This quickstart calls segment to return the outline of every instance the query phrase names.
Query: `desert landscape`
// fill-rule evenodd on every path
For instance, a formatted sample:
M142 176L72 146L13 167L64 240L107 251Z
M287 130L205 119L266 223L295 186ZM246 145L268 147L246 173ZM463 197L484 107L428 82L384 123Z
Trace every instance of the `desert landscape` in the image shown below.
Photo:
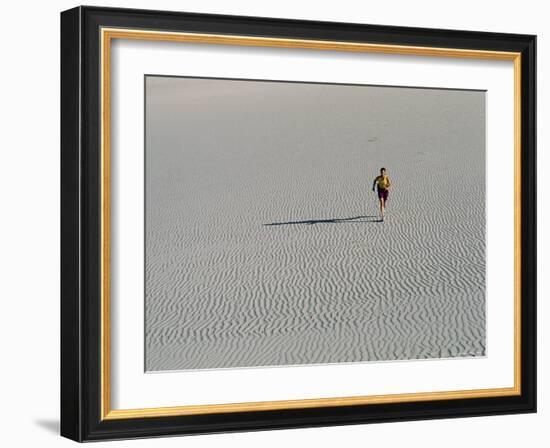
M254 367L484 356L486 352L485 276L485 92L452 90L147 76L146 81L145 206L145 366L147 371ZM371 186L381 167L386 167L392 182L384 223L379 221L377 197Z

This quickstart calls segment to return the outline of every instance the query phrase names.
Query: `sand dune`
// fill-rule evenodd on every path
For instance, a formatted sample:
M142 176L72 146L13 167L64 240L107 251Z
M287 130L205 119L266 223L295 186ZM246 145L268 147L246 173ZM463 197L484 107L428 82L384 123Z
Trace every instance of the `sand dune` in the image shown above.
M456 91L159 78L147 78L146 167L146 366L148 371L482 356L485 352L485 93ZM386 166L393 183L385 223L377 222L377 199L370 186L380 167Z

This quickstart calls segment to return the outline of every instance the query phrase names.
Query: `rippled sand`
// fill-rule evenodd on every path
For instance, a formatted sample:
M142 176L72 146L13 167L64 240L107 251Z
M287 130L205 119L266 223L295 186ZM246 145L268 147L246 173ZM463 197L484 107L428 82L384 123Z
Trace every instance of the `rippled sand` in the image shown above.
M485 355L485 94L481 92L158 78L147 77L146 166L146 369L151 371L481 356ZM387 167L392 183L385 223L377 222L377 199L370 186L381 165Z

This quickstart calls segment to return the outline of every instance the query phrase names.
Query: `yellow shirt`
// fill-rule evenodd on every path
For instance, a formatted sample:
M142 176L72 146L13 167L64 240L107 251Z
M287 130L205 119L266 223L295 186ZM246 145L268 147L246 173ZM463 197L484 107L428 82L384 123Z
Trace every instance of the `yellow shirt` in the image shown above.
M389 187L390 183L389 177L386 175L384 176L378 176L377 181L377 185L379 189L386 189Z

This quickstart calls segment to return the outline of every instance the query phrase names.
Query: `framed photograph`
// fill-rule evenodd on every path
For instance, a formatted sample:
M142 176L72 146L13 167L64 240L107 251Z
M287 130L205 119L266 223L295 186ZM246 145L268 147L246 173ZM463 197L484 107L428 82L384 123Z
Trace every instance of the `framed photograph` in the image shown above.
M536 319L535 36L495 33L88 7L61 12L61 321L61 434L81 441L536 412Z

